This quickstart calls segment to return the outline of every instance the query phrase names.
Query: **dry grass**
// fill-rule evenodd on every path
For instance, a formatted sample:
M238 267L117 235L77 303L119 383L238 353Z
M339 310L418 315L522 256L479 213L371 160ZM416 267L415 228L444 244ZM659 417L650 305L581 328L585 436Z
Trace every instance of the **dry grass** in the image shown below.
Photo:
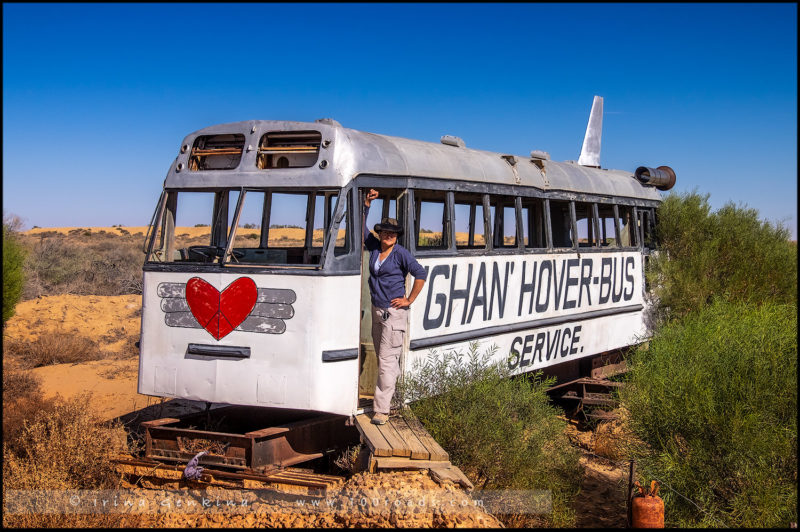
M42 398L37 381L21 373L12 373L3 377L3 486L4 502L9 491L22 490L113 489L119 486L119 476L109 459L112 455L127 450L125 431L120 424L101 423L86 405L89 397L81 396L65 402L59 397L46 400ZM9 513L3 511L3 527L105 527L118 526L123 515L105 515Z
M65 233L51 230L37 232L29 231L21 236L21 241L27 250L25 265L25 284L23 300L32 299L39 296L65 294L88 295L117 295L141 293L142 265L144 261L141 237L115 231L111 233L103 231L97 232L81 229L74 229Z
M4 357L12 357L22 369L29 369L44 366L65 363L77 363L106 358L107 354L98 345L95 341L85 337L67 333L57 333L53 334L43 334L33 341L15 340L6 340L4 347Z

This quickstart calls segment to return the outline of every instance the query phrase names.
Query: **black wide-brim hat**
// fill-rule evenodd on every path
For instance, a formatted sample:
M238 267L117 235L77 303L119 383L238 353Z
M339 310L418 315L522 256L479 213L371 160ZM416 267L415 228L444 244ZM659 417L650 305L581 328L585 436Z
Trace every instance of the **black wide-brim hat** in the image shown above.
M387 231L394 232L398 234L403 234L403 228L395 218L382 218L381 223L374 225L374 230L377 234L381 231Z

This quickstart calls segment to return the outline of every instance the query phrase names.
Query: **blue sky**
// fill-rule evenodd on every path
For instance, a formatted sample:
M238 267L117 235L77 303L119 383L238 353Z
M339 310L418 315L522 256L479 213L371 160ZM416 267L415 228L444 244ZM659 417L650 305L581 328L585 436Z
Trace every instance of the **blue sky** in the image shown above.
M632 171L638 166L670 165L678 173L675 190L708 192L713 209L731 201L757 209L763 218L785 223L797 239L797 6L793 4L68 4L3 4L3 211L23 217L26 227L144 225L149 221L165 175L185 134L210 125L247 119L312 120L330 116L349 128L435 142L445 133L463 138L469 147L526 156L533 148L548 151L554 160L577 160L594 94L605 97L601 166Z

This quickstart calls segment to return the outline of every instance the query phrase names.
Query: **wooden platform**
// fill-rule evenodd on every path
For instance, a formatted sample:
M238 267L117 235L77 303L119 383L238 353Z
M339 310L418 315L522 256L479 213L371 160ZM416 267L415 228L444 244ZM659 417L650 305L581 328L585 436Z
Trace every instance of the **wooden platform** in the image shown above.
M377 469L429 469L433 478L439 482L447 480L460 484L467 490L473 489L473 485L461 471L450 463L448 454L416 419L411 418L407 419L398 414L392 415L384 426L371 424L371 414L362 414L355 417L357 428L370 451L369 464L369 471L373 472Z

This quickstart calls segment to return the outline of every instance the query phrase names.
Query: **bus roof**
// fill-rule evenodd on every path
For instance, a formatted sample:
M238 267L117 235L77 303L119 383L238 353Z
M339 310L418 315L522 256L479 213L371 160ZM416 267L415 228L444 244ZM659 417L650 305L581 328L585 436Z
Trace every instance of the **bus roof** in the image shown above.
M165 181L165 188L204 189L222 187L342 187L359 175L384 176L405 176L532 187L541 190L661 201L660 194L654 186L644 185L629 171L601 169L580 165L576 162L558 162L547 159L478 150L456 145L448 145L370 133L342 127L334 121L327 120L312 122L268 121L246 121L212 126L192 133L183 140L179 154L170 168ZM266 132L319 131L322 140L317 163L309 167L259 169L255 163L260 140ZM241 160L235 169L189 171L189 158L197 136L236 134L245 136Z

